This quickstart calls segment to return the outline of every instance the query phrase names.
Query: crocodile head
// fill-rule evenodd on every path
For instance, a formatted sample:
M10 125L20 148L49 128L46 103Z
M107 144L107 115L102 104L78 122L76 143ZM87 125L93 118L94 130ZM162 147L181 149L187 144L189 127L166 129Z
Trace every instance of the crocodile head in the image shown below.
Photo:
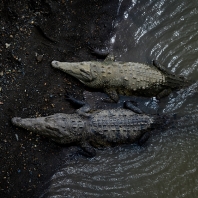
M92 71L90 62L66 62L52 61L51 65L55 68L57 68L69 74L78 79L83 83L89 82L93 81L96 77L95 73L93 72Z
M74 136L72 133L72 131L68 125L67 127L67 116L66 118L64 114L58 113L60 114L56 114L49 116L45 117L31 118L24 118L16 117L12 118L12 124L17 125L15 126L21 127L28 130L32 132L35 132L39 134L50 138L54 141L58 143L61 143L66 144L76 142L80 136Z

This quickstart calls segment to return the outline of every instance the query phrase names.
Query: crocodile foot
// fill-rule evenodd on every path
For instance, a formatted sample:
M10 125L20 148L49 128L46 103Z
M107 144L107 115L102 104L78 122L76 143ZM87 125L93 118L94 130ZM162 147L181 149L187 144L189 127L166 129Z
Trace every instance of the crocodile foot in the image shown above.
M141 110L130 101L126 101L125 103L124 101L124 107L131 110L132 111L139 114L143 114L144 112Z
M151 133L147 132L143 134L142 136L138 141L138 143L141 147L144 143L145 145L145 142L149 139L150 135L150 134Z
M99 57L104 58L108 56L109 52L109 50L108 49L104 49L94 48L90 46L88 47L91 51L91 53Z
M85 156L86 157L90 157L91 158L95 156L96 156L96 151L91 145L86 142L82 142L80 146L81 146L82 150L79 151L80 154Z

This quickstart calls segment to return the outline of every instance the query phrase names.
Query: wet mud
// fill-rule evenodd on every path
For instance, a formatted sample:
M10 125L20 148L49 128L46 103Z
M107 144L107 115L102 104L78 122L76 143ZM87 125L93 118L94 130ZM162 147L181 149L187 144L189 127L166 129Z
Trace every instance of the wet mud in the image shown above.
M0 126L0 165L1 169L0 174L0 197L39 197L46 187L45 183L61 165L67 159L78 157L77 152L78 148L61 146L43 137L12 126L10 119L15 116L28 117L46 116L55 113L62 112L71 113L75 110L65 99L65 94L68 93L79 99L83 99L83 91L87 89L77 80L57 70L52 68L50 64L52 60L69 61L95 60L99 58L93 53L91 53L90 48L105 49L110 47L110 39L114 32L113 22L120 19L117 15L118 0L99 0L56 1L48 0L43 1L41 0L36 1L32 0L25 1L3 0L0 4L0 109L1 113ZM124 8L124 3L120 9L120 17Z

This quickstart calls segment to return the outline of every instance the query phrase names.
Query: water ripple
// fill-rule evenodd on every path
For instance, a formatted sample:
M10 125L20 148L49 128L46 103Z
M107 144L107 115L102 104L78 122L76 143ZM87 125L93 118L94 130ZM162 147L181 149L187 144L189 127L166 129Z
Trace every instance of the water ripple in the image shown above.
M198 159L198 104L197 95L198 83L196 82L187 88L173 93L158 104L159 111L168 114L177 114L176 120L166 129L155 132L144 147L140 147L137 145L131 145L112 148L108 148L102 151L98 151L96 157L92 159L79 159L66 162L61 169L56 172L47 184L49 188L41 197L57 198L61 197L107 197L122 197L126 198L137 197L146 198L151 197L162 198L173 197L177 198L186 197L198 197L198 173L197 169ZM143 62L150 63L152 59L157 59L163 63L168 70L177 74L181 74L197 81L198 71L198 60L197 56L198 50L198 8L198 2L185 0L181 1L173 0L167 1L161 0L138 1L134 0L124 13L123 20L116 24L117 31L112 40L113 50L118 60ZM119 9L124 1L120 0L117 12L119 13ZM145 104L149 104L149 98Z

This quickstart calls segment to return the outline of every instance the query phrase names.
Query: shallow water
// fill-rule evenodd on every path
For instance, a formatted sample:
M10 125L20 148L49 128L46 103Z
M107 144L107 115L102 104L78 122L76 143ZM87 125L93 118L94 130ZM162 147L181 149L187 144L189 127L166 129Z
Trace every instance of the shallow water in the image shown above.
M140 103L142 108L146 108L157 112L169 114L177 113L177 121L167 129L154 134L148 141L145 147L133 145L111 148L102 151L98 151L96 157L92 159L79 158L75 160L64 162L62 169L58 170L47 184L50 188L40 197L52 197L56 198L63 197L125 197L158 197L162 198L173 197L198 197L198 172L197 168L198 160L198 103L197 82L187 89L181 90L172 94L158 103L149 99ZM150 64L154 58L159 60L168 70L185 76L196 81L198 78L198 9L198 1L191 1L185 0L181 1L173 0L168 1L163 0L141 1L132 0L130 4L124 13L123 20L114 21L114 25L116 29L115 35L111 40L112 51L116 56L116 60L139 62ZM118 15L124 0L120 0L117 11Z

